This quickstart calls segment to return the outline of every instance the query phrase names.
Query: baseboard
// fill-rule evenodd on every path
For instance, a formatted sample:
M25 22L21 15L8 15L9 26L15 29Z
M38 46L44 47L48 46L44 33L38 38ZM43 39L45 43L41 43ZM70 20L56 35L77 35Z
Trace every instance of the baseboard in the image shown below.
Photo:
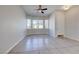
M13 48L23 40L23 38L18 41L11 47L3 54L8 54Z
M65 35L64 37L74 40L79 41L79 39L73 37L67 36Z

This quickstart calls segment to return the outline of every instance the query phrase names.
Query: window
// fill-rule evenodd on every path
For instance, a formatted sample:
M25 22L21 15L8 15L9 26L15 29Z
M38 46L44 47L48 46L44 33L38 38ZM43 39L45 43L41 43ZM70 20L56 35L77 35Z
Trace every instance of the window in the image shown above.
M38 20L32 20L32 28L37 29L38 27Z
M48 20L35 20L27 19L27 29L48 29Z
M48 29L48 20L45 20L45 28Z
M38 27L39 29L43 29L44 28L43 21L44 20L38 20Z
M31 29L31 19L27 19L27 29Z
M43 29L43 20L32 20L32 28L37 29Z

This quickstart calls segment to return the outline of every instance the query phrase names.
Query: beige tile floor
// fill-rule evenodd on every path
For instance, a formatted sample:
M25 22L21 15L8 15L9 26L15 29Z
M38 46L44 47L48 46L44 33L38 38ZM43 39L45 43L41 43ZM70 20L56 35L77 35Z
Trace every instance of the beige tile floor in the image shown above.
M54 38L47 35L30 35L32 36L25 37L24 40L23 40L8 53L11 54L78 54L79 52L79 41L72 40L67 38Z

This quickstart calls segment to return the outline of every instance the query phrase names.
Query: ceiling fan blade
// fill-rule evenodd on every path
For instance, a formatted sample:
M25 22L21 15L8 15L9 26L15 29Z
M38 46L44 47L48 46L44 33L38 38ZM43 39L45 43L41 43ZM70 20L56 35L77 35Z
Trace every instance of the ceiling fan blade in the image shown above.
M41 9L43 10L47 10L47 8L43 8L45 9Z
M45 14L43 13L45 12L41 11L42 14Z

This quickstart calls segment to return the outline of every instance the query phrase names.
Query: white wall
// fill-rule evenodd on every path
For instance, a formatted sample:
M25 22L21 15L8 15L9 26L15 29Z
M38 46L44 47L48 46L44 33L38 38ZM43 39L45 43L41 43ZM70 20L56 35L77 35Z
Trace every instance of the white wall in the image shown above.
M26 30L26 18L24 13L22 9L20 8L22 7L16 6L0 6L0 53L6 53L18 42L23 39L25 35L24 31Z
M52 13L49 19L49 35L53 37L55 37L55 13Z
M64 30L65 26L64 23L65 25L64 21L65 23L65 16L63 11L61 10L58 11L56 11L55 14L55 26L56 30L55 33L56 31L56 36L59 35L64 35L65 29Z
M69 10L66 12L65 27L65 36L69 38L74 39L79 41L79 6L75 6L73 7Z
M63 34L64 36L64 21L65 19L64 12L60 10L59 12L58 10L53 13L52 14L49 19L49 34L54 37L57 37L57 35L62 35Z

